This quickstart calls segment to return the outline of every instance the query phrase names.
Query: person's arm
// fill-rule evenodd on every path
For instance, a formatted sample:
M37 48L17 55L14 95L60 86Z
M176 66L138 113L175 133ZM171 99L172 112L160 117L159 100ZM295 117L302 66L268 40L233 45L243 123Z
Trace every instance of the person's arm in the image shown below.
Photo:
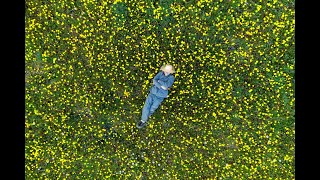
M174 76L171 76L167 82L164 82L160 80L158 80L159 83L161 88L165 90L169 90L167 89L170 88L172 86L175 79Z
M158 81L161 75L161 72L160 72L154 77L153 82L153 83L156 87L161 88L161 85Z

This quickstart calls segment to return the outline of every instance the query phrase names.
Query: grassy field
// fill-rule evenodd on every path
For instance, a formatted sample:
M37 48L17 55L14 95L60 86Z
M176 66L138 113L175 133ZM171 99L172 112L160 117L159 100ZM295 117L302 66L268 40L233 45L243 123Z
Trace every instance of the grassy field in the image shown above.
M295 12L294 1L284 0L183 0L138 1L128 0L103 1L83 0L68 1L64 0L26 0L25 78L26 88L25 155L26 179L205 179L295 179L295 79L294 75L295 63ZM175 81L169 95L151 118L146 128L139 130L134 126L140 120L142 108L152 83L152 79L160 69L161 65L170 63L176 68Z

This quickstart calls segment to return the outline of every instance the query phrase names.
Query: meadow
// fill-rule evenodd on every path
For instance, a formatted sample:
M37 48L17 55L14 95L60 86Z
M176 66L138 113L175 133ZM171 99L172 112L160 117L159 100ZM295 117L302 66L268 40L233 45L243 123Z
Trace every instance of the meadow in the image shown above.
M27 0L25 19L25 173L26 179L203 179L295 179L295 2L288 0L149 0L142 1L126 0L103 1L82 0ZM140 119L142 109L152 83L152 79L160 70L161 65L169 63L176 67L175 80L168 96L150 119L146 128L137 129L136 124Z

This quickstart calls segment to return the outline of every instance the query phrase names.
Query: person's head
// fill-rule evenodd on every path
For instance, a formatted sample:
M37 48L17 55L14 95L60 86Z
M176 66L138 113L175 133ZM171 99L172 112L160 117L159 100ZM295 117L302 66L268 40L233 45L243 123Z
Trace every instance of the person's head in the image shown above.
M172 65L168 64L164 65L159 69L162 70L165 74L167 77L170 73L171 74L175 73L174 67Z

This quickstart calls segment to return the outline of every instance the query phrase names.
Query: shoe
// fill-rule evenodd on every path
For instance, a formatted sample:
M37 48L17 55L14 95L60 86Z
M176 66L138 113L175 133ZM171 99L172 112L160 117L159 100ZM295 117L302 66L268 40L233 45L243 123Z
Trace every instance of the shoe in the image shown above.
M143 122L141 121L137 123L137 128L139 128L139 129L145 126L146 124L146 122Z

